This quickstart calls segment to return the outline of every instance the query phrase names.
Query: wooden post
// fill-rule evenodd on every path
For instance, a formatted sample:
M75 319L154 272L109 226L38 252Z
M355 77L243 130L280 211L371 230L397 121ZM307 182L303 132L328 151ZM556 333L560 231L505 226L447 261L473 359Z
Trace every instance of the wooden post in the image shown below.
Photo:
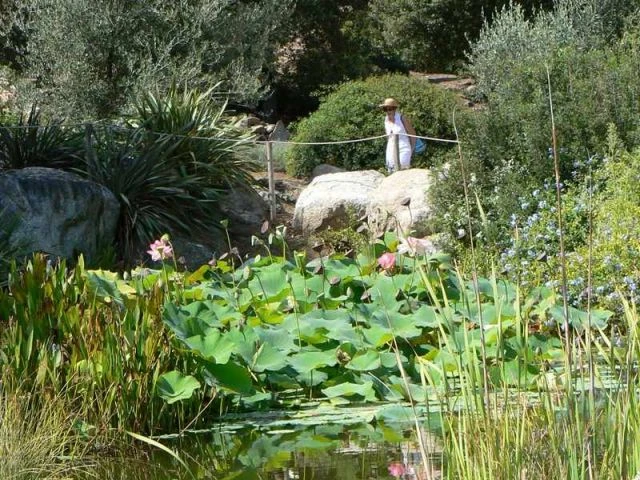
M395 134L393 135L394 147L393 152L393 156L395 171L399 171L400 169L400 157L399 138L399 134Z
M269 140L265 144L266 150L266 154L268 174L269 199L270 209L270 221L274 222L276 215L276 197L275 192L274 171L272 149L272 144Z

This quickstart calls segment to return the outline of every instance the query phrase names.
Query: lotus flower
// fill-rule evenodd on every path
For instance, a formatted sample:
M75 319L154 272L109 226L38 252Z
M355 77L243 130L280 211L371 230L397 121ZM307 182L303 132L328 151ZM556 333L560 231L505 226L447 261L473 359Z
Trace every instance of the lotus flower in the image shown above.
M168 236L164 235L161 239L155 241L148 247L150 248L147 252L151 257L153 261L159 261L169 259L173 257L173 250L169 240Z
M409 236L409 237L401 239L401 243L399 244L397 249L398 253L403 254L407 253L411 255L424 255L432 251L434 245L427 239L422 239L414 237Z
M377 262L380 267L385 270L391 270L395 265L395 263L396 259L394 254L389 252L387 252L383 254L378 258Z
M406 470L405 466L401 463L397 462L393 462L388 465L388 470L390 475L394 477L398 478L402 476L406 473Z

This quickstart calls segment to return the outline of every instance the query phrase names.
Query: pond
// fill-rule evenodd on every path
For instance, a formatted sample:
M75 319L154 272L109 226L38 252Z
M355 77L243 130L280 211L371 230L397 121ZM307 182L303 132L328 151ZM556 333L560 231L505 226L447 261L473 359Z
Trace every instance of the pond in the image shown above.
M395 419L376 421L376 410L370 407L351 408L340 411L330 407L303 412L267 412L243 418L231 417L207 430L190 431L183 435L157 437L158 441L176 451L189 467L190 473L168 454L155 449L146 462L128 462L112 465L104 476L112 478L141 478L159 480L187 479L191 478L204 479L244 480L257 479L281 480L306 479L323 480L416 479L439 478L441 451L436 433L422 433L434 476L426 476L413 422ZM435 430L435 416L431 423L423 417L420 424ZM403 410L389 410L394 415Z

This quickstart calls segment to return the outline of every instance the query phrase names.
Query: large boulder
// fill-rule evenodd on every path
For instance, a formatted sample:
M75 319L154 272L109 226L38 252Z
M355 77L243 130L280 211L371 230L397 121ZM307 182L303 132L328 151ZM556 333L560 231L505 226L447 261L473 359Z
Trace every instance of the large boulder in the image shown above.
M9 240L12 245L18 245L23 253L39 251L69 258L80 252L90 259L95 258L102 247L113 245L121 206L115 197L107 188L82 178L77 175L59 170L39 167L21 169L0 173L0 211L5 217L16 216L19 220L15 229L10 232Z
M329 227L340 228L348 226L349 220L360 217L367 211L370 197L384 179L384 175L376 171L363 171L332 173L315 177L309 185L302 191L297 200L294 213L293 226L304 234L309 234Z
M428 201L428 192L433 180L433 175L429 170L421 169L409 169L398 171L384 178L370 196L367 213L369 228L372 234L376 236L386 231L395 230L406 235L411 235L421 237L431 235L436 232L431 231L429 224L432 217L432 208Z

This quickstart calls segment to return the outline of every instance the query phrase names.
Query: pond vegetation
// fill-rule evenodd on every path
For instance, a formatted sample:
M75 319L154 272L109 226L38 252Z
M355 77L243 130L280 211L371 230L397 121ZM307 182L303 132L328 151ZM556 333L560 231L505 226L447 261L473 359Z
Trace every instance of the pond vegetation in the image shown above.
M151 0L90 10L75 1L28 2L16 0L0 8L8 26L0 34L0 58L19 90L0 112L0 171L42 166L69 170L110 190L120 203L120 219L100 258L59 259L43 253L26 252L11 240L22 219L0 208L0 479L295 479L617 479L640 479L638 291L640 247L639 130L640 10L628 0L489 1L461 1L365 2L319 2L244 2L199 0L161 9ZM392 93L421 133L460 140L456 147L432 145L414 164L431 169L435 180L428 193L438 245L449 254L427 255L424 241L401 231L372 238L359 226L323 234L327 242L348 247L325 256L290 249L285 226L267 225L251 239L253 253L245 255L229 241L209 263L187 270L171 238L230 239L219 202L231 188L253 187L257 143L250 129L227 107L258 103L273 86L282 112L315 112L288 125L298 146L283 149L279 163L298 176L327 161L349 169L382 169L381 141L316 145L310 143L379 135L381 126L377 103ZM461 98L419 78L398 73L419 67L458 65L465 58L476 85ZM492 11L483 28L479 17L461 19L462 4ZM450 32L451 58L441 58L440 30ZM413 29L419 5L429 20ZM72 126L58 119L99 120Z
M163 443L163 434L193 435L194 430L211 429L212 421L252 414L286 430L307 424L309 441L325 442L322 428L329 425L339 429L354 422L377 429L401 420L412 432L422 471L451 478L596 478L615 473L616 478L627 478L639 465L636 446L637 316L632 305L626 304L626 315L616 318L608 311L563 308L562 296L543 286L523 296L519 288L497 276L467 280L444 255L426 256L415 239L402 239L391 232L351 258L340 254L308 261L302 253L287 254L284 228L253 239L264 247L264 253L246 261L228 256L192 272L178 271L168 237L153 243L149 253L163 261L161 270L136 269L125 275L85 268L81 259L73 268L36 254L24 269L11 271L8 290L0 292L0 311L9 321L1 333L4 403L31 392L63 401L69 412L80 412L58 444L62 451L48 453L52 459L67 458L65 443L128 432L146 448L158 448L182 468L189 470ZM277 458L285 438L274 434L262 436L264 459ZM624 341L614 343L607 334L613 321L627 331ZM441 446L434 458L426 439L436 435ZM90 441L79 450L95 456L95 441ZM436 418L427 429L423 418ZM57 418L69 426L68 416ZM29 424L15 426L28 432Z

